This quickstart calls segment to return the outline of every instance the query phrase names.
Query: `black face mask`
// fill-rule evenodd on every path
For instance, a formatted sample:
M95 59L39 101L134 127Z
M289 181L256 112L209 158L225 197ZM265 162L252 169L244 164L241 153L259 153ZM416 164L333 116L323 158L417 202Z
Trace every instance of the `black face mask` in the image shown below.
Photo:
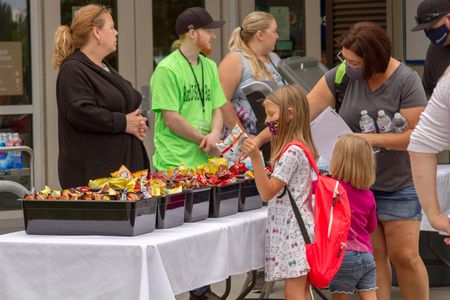
M449 34L449 30L446 25L445 23L437 28L429 30L425 30L425 33L432 43L438 46L444 46L447 40L448 34Z

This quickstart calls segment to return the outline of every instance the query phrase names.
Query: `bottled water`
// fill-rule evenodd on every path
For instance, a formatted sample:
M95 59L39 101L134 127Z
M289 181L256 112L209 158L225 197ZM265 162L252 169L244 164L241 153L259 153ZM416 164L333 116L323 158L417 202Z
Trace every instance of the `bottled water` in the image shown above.
M12 168L19 169L23 168L23 162L22 151L13 151L11 156ZM12 141L14 146L20 146L22 145L22 141L19 135L19 133L15 132L17 133L13 133L12 137Z
M317 160L317 166L319 170L320 173L328 173L329 171L329 165L327 161L321 156L319 156L319 158Z
M408 123L406 119L398 112L394 114L394 117L392 121L393 129L394 132L398 133L406 131L408 128Z
M7 152L0 152L0 170L6 170L8 167ZM5 147L6 145L6 143L4 139L4 135L2 134L0 134L0 147Z
M6 168L6 169L10 169L14 168L13 157L14 156L13 152L9 151L5 153L7 154L7 156L6 161L7 159ZM3 138L7 147L12 147L14 146L13 137L12 133L8 132L10 133L4 133L4 138Z
M378 113L377 123L378 129L380 133L387 133L392 132L392 123L391 118L387 115L385 114L384 110L380 110Z
M367 110L363 110L362 112L361 110L361 117L359 122L361 130L361 134L362 133L374 134L377 133L376 129L375 122L372 117L369 116ZM380 149L378 147L374 146L372 146L373 150L375 153L379 152Z
M361 117L359 122L361 130L361 133L376 133L376 129L374 120L369 116L367 110L363 110L362 112L361 110Z

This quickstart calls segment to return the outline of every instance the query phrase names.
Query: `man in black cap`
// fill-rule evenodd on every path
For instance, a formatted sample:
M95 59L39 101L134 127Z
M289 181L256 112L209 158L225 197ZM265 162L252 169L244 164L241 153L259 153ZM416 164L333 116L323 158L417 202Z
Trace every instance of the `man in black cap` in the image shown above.
M417 16L415 17L417 24L412 30L413 31L423 30L431 42L427 51L424 67L424 72L422 80L427 97L430 97L438 80L450 63L450 37L449 33L450 29L450 4L449 0L423 0L417 8Z
M217 66L215 62L205 56L211 52L212 41L216 38L213 29L223 27L224 21L214 21L208 12L202 7L193 7L187 9L177 17L175 28L180 41L180 46L160 62L154 72L150 81L152 97L152 109L155 114L154 137L155 152L153 156L153 164L156 170L166 170L170 168L178 167L182 163L188 168L195 168L208 161L209 156L219 154L216 145L220 138L223 122L220 107L227 102L219 80ZM190 300L221 299L212 292L208 285L190 292Z
M215 62L205 56L211 52L212 41L216 38L213 29L222 27L224 21L214 21L207 11L202 7L194 7L187 9L177 17L175 28L180 40L179 48L163 59L158 65L153 74L150 82L152 95L152 109L155 114L154 138L155 152L153 156L153 164L157 171L177 167L182 163L189 168L195 168L208 161L208 156L216 154L217 149L215 145L219 140L223 124L220 108L226 101L218 76L217 66Z

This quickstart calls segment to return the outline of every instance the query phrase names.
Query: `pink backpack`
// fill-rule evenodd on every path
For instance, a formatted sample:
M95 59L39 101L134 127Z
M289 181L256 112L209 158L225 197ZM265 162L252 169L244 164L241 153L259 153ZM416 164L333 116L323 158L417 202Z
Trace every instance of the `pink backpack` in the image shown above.
M351 222L351 216L350 207L347 194L344 188L337 180L319 173L315 160L306 146L297 141L292 141L283 149L282 154L286 151L289 146L294 145L298 146L303 150L307 157L318 178L316 183L314 213L314 225L315 241L311 243L302 218L295 202L287 187L286 186L292 207L306 244L306 255L310 270L308 274L308 280L311 285L318 288L324 288L328 286L340 267L345 254L348 233Z

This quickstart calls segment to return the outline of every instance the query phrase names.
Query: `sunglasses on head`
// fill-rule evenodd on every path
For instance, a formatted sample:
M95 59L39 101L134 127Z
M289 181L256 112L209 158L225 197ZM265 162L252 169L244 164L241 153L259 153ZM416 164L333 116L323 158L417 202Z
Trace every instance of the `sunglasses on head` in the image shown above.
M421 17L416 16L415 19L417 23L417 24L421 24L430 22L438 18L447 14L447 12L438 12L436 13L430 13L420 16Z
M93 26L95 19L98 18L103 11L108 11L108 8L106 6L102 5L100 9L94 16L91 21L91 26Z

